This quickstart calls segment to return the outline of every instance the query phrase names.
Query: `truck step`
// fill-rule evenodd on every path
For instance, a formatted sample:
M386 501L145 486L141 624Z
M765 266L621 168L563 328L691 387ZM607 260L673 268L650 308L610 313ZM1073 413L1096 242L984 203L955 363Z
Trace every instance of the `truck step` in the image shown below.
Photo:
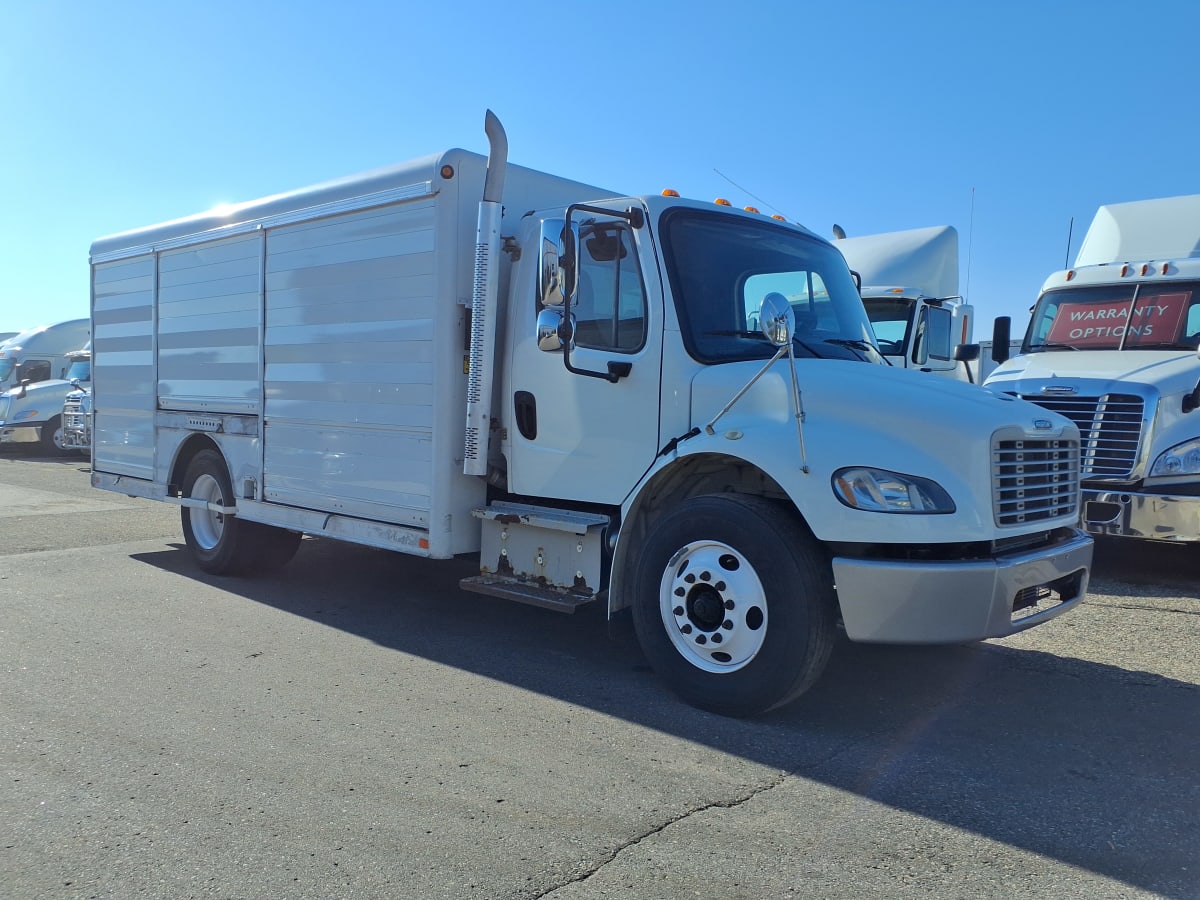
M460 587L466 590L566 613L571 613L597 599L595 595L579 595L540 587L530 583L485 576L474 576L460 580Z

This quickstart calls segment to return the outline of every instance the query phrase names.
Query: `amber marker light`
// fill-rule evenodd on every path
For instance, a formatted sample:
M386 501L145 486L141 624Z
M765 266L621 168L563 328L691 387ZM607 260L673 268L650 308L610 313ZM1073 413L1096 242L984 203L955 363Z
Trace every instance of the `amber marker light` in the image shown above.
M777 214L772 214L771 218L778 221L785 222L787 221L785 217L781 215Z
M754 207L750 206L745 206L744 211L756 214L760 214L760 210Z
M1141 268L1141 276L1146 276L1149 272L1151 267L1147 264L1143 264Z
M1161 267L1161 274L1165 275L1168 274L1169 268L1169 263L1164 262Z
M1074 278L1075 274L1075 270L1068 270L1066 274L1065 280L1070 281Z
M1129 271L1129 267L1128 264L1124 264L1121 269L1120 274L1122 278L1127 275Z
M681 197L677 190L670 189L665 189L660 193L664 197L677 198Z
M718 197L713 201L715 205L718 205L728 207L732 207L732 204L726 199Z
M441 177L448 180L453 178L455 173L453 166L446 164L441 167L440 172Z

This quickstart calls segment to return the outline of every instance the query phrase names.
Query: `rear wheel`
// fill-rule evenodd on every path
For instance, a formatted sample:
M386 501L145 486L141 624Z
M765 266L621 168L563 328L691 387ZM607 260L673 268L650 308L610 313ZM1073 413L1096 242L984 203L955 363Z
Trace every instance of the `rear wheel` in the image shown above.
M665 516L653 530L635 567L633 614L639 641L653 668L680 697L696 706L728 716L757 715L790 702L815 683L827 661L835 639L836 601L829 558L805 525L779 505L758 497L724 494L693 498Z
M284 565L295 555L302 537L300 533L243 520L235 515L227 514L208 507L184 506L181 510L181 520L185 541L201 568L212 574L222 575L245 574L267 571ZM222 507L232 507L236 502L224 460L216 450L207 449L198 452L189 465L183 483L183 497Z

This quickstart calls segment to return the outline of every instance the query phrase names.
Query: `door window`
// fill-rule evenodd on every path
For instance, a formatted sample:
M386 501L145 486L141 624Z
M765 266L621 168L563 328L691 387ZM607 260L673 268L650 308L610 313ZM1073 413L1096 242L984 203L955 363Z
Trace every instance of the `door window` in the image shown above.
M581 228L579 262L578 289L571 308L575 318L574 332L576 347L631 353L640 350L645 343L647 298L630 229L619 223L594 223Z

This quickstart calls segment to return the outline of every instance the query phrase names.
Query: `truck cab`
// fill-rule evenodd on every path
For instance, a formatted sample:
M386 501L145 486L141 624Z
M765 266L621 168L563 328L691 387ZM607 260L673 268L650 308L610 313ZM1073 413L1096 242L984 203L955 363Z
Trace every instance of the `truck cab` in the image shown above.
M840 237L833 242L861 281L861 297L882 353L894 367L913 368L963 381L981 381L970 366L979 356L972 344L973 309L958 293L958 233L951 225L852 237Z
M1098 210L1072 268L1049 275L1035 304L1018 356L999 365L985 383L991 390L1026 399L1075 421L1082 435L1083 524L1093 534L1182 543L1200 542L1200 296L1200 195L1106 205Z

